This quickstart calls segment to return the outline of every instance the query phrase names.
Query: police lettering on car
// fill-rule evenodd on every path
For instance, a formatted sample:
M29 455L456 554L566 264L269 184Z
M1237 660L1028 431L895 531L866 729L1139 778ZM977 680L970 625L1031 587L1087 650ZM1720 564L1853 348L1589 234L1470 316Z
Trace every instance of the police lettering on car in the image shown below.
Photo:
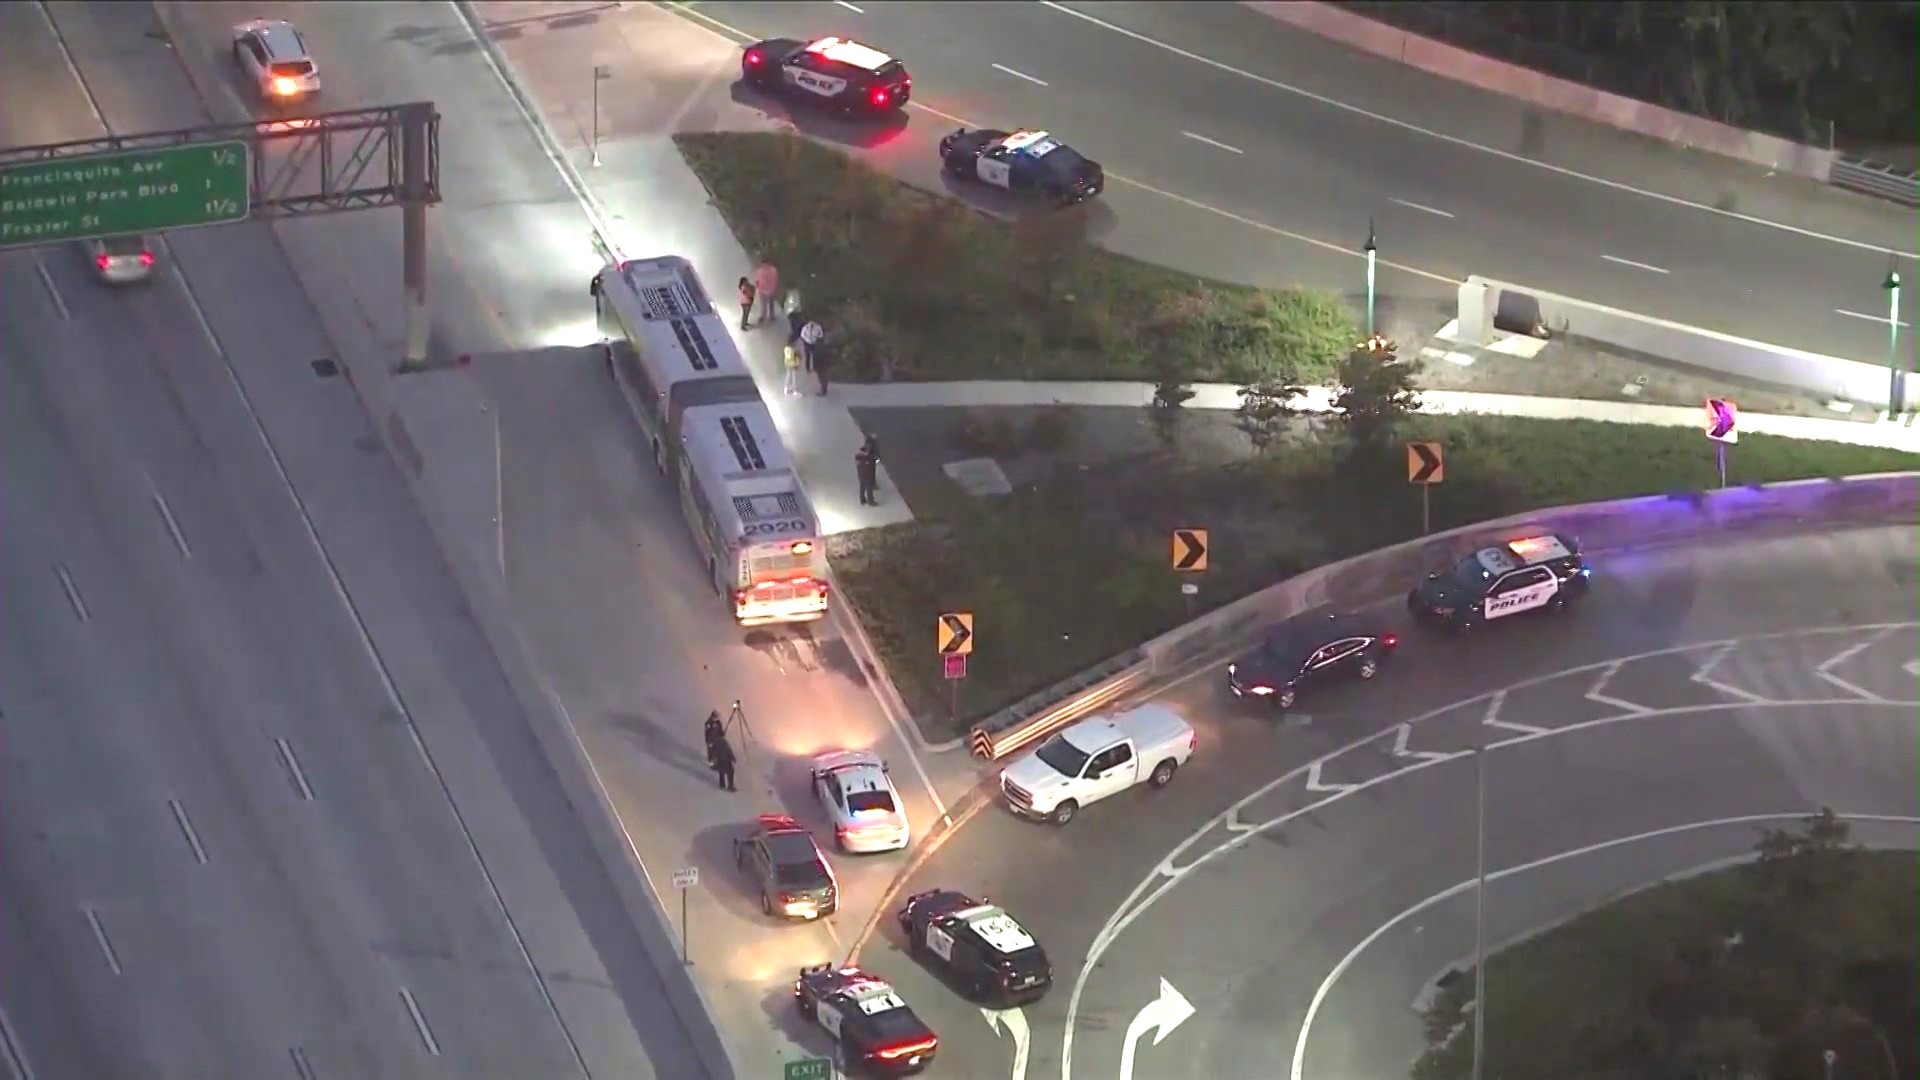
M1407 606L1417 622L1467 632L1489 621L1536 610L1560 611L1587 593L1590 570L1572 539L1558 534L1543 534L1525 537L1476 551L1450 568L1433 571L1407 595Z
M880 50L849 39L828 37L807 41L785 38L767 39L746 47L742 57L742 79L749 85L802 100L829 104L851 112L896 113L910 101L912 80L899 60Z
M938 968L974 998L995 1003L1019 1003L1039 999L1051 985L1052 971L1045 952L1027 930L1001 908L958 892L936 889L909 896L897 917L912 952Z

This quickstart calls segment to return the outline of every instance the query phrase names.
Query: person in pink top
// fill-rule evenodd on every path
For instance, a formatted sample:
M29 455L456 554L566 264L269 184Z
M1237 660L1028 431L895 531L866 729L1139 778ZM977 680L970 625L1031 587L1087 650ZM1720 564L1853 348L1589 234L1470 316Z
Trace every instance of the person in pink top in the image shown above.
M771 322L776 315L779 278L777 268L769 257L763 256L753 271L753 279L761 305L762 323Z

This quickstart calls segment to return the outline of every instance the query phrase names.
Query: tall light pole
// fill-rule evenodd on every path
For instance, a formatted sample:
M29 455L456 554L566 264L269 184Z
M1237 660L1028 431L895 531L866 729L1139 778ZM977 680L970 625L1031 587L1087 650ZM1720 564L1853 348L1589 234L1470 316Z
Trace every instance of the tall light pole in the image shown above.
M1484 760L1487 751L1485 725L1479 725L1476 755L1476 813L1475 970L1473 1055L1471 1072L1472 1080L1483 1080L1485 1048L1484 1032L1487 1008L1486 979L1485 889L1486 885L1486 789Z
M1889 417L1899 416L1904 411L1903 374L1899 360L1898 349L1900 278L1896 267L1890 267L1882 286L1889 294L1889 350L1888 359L1890 384L1889 403Z
M599 87L601 82L612 77L611 68L607 65L594 65L593 72L592 114L591 125L592 129L591 142L591 166L597 167L601 164L599 148L599 114L598 107Z
M1364 248L1366 263L1366 329L1370 340L1375 333L1375 312L1377 243L1373 220L1370 216L1368 236Z

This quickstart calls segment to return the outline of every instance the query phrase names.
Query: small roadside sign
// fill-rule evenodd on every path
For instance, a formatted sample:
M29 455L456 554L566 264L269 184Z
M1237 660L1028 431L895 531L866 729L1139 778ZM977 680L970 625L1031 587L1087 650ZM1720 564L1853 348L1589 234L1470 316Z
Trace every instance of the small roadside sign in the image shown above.
M969 655L973 649L973 614L969 612L942 613L938 618L937 633L938 652L943 655Z
M967 672L967 656L963 654L948 654L943 656L943 670L944 678L948 680L954 680L965 679Z
M827 1058L810 1058L784 1062L782 1080L834 1080L832 1062Z
M1443 483L1444 479L1444 457L1442 444L1430 441L1414 441L1406 443L1408 480L1411 484L1424 485Z
M1738 442L1737 423L1737 408L1734 402L1724 399L1708 398L1705 403L1706 416L1705 435L1710 439L1726 444L1733 444Z
M1208 566L1208 533L1206 529L1174 529L1172 536L1172 566L1177 572L1204 572Z
M672 875L672 885L679 889L689 889L699 886L699 871L697 867L688 867L675 870Z

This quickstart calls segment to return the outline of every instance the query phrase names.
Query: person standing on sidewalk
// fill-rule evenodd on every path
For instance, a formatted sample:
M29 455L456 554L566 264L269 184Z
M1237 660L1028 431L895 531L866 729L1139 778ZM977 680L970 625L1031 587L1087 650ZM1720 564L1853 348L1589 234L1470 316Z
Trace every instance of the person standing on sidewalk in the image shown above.
M855 460L858 484L859 500L862 505L877 506L877 469L879 458L877 440L870 434L855 455Z
M740 325L740 329L744 331L750 329L750 321L753 311L756 292L753 282L744 276L739 279L738 287L742 313Z
M753 281L761 303L762 316L761 323L772 322L775 316L779 286L779 275L776 265L767 257L763 255L753 271Z
M825 336L824 330L817 321L808 319L803 325L798 336L805 369L812 372L815 368L817 352L821 349Z
M801 396L801 362L799 348L791 342L783 347L783 359L785 379L784 384L784 391L787 396Z
M815 345L813 351L813 369L819 384L819 395L824 396L828 395L829 385L828 374L832 356L832 346L823 339Z
M782 300L782 306L788 322L789 342L796 342L806 320L802 311L800 290L796 287L787 290Z

